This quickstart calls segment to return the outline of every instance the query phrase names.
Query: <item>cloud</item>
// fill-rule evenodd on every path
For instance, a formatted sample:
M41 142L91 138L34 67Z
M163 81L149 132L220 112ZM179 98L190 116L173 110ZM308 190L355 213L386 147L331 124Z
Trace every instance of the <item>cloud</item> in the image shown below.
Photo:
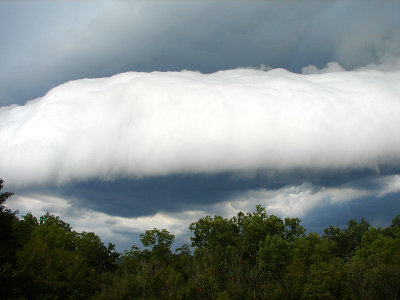
M310 65L302 68L302 74L307 74L305 75L314 74L319 74L335 72L344 72L345 70L341 65L336 62L330 62L323 68L319 68L313 65Z
M0 61L2 65L0 72L0 104L23 103L27 100L43 95L50 88L69 80L88 77L102 77L128 71L178 71L183 69L198 70L204 73L240 67L267 65L273 68L282 67L298 73L302 67L310 65L321 67L332 61L336 61L346 69L353 69L374 63L378 65L400 55L400 22L397 13L400 9L400 3L393 1L303 1L299 3L292 1L164 1L118 1L108 2L90 1L45 5L38 2L15 3L1 1L0 30Z
M275 214L282 216L297 217L303 218L310 210L314 209L318 206L333 205L338 205L358 199L370 197L378 198L400 192L400 175L390 175L392 176L376 177L370 179L371 183L378 187L370 190L366 187L358 187L351 182L335 187L325 187L311 184L306 182L300 185L286 186L277 190L260 189L247 191L239 198L221 203L215 204L224 215L232 215L242 210L248 210L258 204L264 205L269 212Z
M22 106L14 105L0 108L0 167L3 177L10 186L65 184L90 179L112 180L119 178L166 175L180 173L210 173L232 171L312 169L316 170L371 169L378 170L382 165L398 166L400 149L400 90L398 86L400 72L365 71L302 75L279 69L267 71L244 69L237 69L209 74L187 71L179 72L125 73L106 78L71 81L49 91L44 97L33 100Z
M372 63L362 67L355 68L354 71L360 71L377 70L385 72L396 70L400 70L400 57L389 57L379 64ZM343 72L347 70L337 62L328 62L325 67L319 68L315 65L311 65L303 67L301 73L306 75L313 74L319 74L335 72Z

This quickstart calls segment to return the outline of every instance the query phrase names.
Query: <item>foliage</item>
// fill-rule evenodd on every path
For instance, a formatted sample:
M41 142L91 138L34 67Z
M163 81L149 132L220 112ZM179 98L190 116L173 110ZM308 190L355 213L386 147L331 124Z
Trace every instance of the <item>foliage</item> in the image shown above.
M17 211L12 211L5 206L6 200L13 195L12 193L6 192L1 192L0 195L0 266L0 295L10 296L14 293L15 287L13 278L15 274L15 270L14 266L15 262L15 254L18 248L18 239L15 233L14 228L15 223L18 222L18 218L16 217ZM3 180L0 178L0 192L3 188Z
M149 259L156 260L160 262L166 262L169 258L171 254L171 250L170 248L173 242L175 235L171 234L165 229L159 230L155 228L151 230L147 230L145 234L140 234L140 239L143 245L143 246L152 248L148 254Z
M3 299L87 299L91 297L110 281L112 271L117 267L116 261L120 255L114 250L114 245L104 246L99 237L93 233L78 233L72 230L71 226L57 216L47 213L38 219L30 213L26 214L22 219L17 219L17 212L13 212L4 206L6 201L13 193L0 193L0 220L2 228L0 236L1 255L0 260L0 293ZM0 189L3 189L3 181L0 179Z
M321 237L314 233L310 234L298 240L294 245L292 254L293 258L286 272L285 282L287 289L286 293L289 299L342 299L347 297L348 289L348 277L341 258L333 256L335 244L325 237Z
M361 246L356 252L350 266L351 274L354 281L355 292L363 299L396 299L400 297L400 239L384 236L377 230L373 228L363 234Z
M324 231L327 238L335 243L335 254L340 257L349 260L353 254L356 248L361 244L361 240L363 235L369 228L370 224L362 218L360 222L358 222L354 219L350 219L347 224L347 228L343 229L336 227L330 226L326 229Z

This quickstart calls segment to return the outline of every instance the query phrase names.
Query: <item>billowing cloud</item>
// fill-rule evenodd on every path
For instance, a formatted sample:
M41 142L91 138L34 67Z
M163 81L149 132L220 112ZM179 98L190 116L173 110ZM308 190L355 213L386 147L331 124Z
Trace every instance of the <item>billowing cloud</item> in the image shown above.
M380 64L372 63L362 67L355 68L354 71L360 71L377 70L387 72L387 71L400 70L400 58L391 57L391 58L386 60ZM325 67L319 68L317 66L313 65L306 66L302 68L302 74L319 74L335 72L343 72L347 70L337 62L328 62Z
M369 168L379 170L380 166L400 164L400 90L399 86L400 72L363 71L302 75L279 69L267 71L247 69L237 69L209 74L187 71L179 72L125 73L106 78L71 81L49 91L44 97L33 100L22 106L14 105L0 108L0 168L5 181L13 186L60 184L97 178L104 180L128 177L155 176L177 173L202 173L230 171L313 169L356 169Z
M275 190L260 189L247 191L241 196L231 201L215 204L224 215L232 215L242 210L248 210L254 207L258 204L264 205L269 212L282 216L299 217L301 218L317 206L330 205L338 205L358 199L373 197L379 198L389 194L398 193L400 190L400 175L393 175L389 176L379 177L371 179L372 183L378 187L374 189L369 189L365 187L358 187L349 183L344 184L336 187L326 187L314 185L306 182L300 185L288 186Z

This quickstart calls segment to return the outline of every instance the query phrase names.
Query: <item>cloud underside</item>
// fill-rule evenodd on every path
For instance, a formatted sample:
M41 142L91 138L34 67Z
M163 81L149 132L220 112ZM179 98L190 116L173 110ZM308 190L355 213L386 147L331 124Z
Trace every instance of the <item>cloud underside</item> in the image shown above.
M178 173L208 173L230 171L310 169L378 168L385 165L398 165L400 156L400 90L398 86L400 72L384 72L372 71L342 72L308 75L295 74L281 69L267 71L244 69L238 69L208 74L186 71L179 72L125 73L106 78L71 81L51 90L44 96L20 106L0 107L0 167L3 177L9 184L19 186L29 185L58 184L98 178L104 180L128 177L157 176Z

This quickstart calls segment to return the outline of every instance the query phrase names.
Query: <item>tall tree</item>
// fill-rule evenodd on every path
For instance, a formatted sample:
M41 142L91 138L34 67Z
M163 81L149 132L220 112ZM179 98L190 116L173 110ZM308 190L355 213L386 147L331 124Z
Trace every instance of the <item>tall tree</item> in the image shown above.
M160 230L155 228L154 229L145 231L145 234L140 234L140 239L144 247L150 247L150 259L155 260L162 262L166 262L170 257L171 253L171 247L173 243L175 236L171 234L165 229Z
M351 261L350 268L356 293L360 299L400 299L400 239L382 235L379 230L372 228L363 235L361 247L357 249L354 256Z
M5 206L6 201L13 195L13 193L7 192L1 192L0 195L0 294L7 298L12 296L14 288L14 282L13 278L15 275L15 255L18 242L14 234L14 229L13 231L14 224L18 222L18 218L16 217L17 211L12 211ZM0 190L2 190L5 182L0 178Z
M369 229L370 225L363 217L359 223L355 219L350 219L347 224L347 228L342 229L331 225L328 228L324 229L324 235L331 241L335 243L335 254L343 258L348 262L358 246L360 246L362 237L365 232Z

